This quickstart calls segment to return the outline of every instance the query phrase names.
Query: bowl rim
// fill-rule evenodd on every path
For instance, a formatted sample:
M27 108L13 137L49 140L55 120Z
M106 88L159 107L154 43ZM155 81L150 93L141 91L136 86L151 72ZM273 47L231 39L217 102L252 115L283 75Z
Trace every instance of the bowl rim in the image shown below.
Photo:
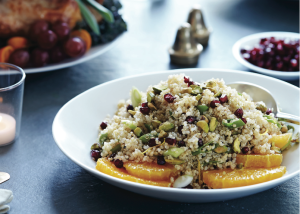
M265 37L270 37L272 36L277 37L281 37L298 38L299 40L300 34L292 32L276 31L271 31L269 32L265 32L253 34L243 37L237 41L235 43L232 48L232 52L236 60L241 63L241 64L254 71L260 72L265 74L272 75L287 77L295 77L299 76L299 71L288 72L282 71L271 70L259 67L250 63L244 59L240 53L240 49L242 48L243 43L253 40L258 39Z
M279 82L293 88L300 90L299 88L291 84L281 80L271 77L259 74L253 73L230 69L206 68L193 68L191 69L179 69L160 71L154 72L150 72L128 76L123 77L106 82L95 86L81 93L70 100L60 108L55 117L53 121L52 128L52 133L54 140L56 144L65 155L75 163L87 171L100 177L105 180L111 180L115 183L131 187L150 190L155 191L162 191L170 193L180 192L181 193L195 194L199 193L214 194L218 193L220 194L229 193L227 192L236 193L246 191L251 191L264 188L275 186L278 182L278 185L294 177L300 173L300 169L292 173L276 179L269 181L257 184L247 186L230 188L218 189L210 189L209 191L206 189L186 189L178 188L162 187L143 184L138 183L125 180L108 175L90 167L83 164L67 154L69 153L63 149L58 141L55 131L55 126L58 121L59 117L67 106L71 105L74 100L82 96L91 91L96 90L100 87L124 80L143 76L146 77L150 75L156 74L160 74L164 73L169 75L174 73L195 72L199 72L212 71L232 73L237 73L248 76L253 76L266 78L271 79L276 82Z

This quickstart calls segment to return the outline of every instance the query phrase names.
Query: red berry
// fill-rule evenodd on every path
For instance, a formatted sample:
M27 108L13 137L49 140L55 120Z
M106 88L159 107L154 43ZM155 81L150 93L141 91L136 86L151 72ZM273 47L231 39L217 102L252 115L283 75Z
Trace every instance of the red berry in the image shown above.
M130 104L129 104L126 109L128 110L126 111L130 110L134 110L134 107Z
M156 146L156 142L154 138L151 138L148 143L148 146L151 147Z
M217 107L216 103L217 104L220 104L220 101L218 100L214 100L210 102L210 107L213 108Z
M247 124L247 120L245 118L241 118L242 121L246 124Z
M186 120L189 124L193 124L196 120L196 118L192 116L188 116L187 118L186 116Z
M164 156L158 156L157 159L157 164L161 165L165 165L166 163L165 158L164 160Z
M243 114L243 109L239 108L235 111L234 115L235 114L238 118L242 118Z
M144 107L148 107L148 102L144 102L146 103L142 103L141 106Z
M228 101L228 98L226 94L222 94L220 98L219 99L220 103L222 104Z
M123 161L118 159L114 161L114 165L118 168L122 168L123 166Z
M150 112L150 108L148 107L141 107L140 110L141 113L145 115L148 115Z
M164 95L164 100L169 103L174 103L172 102L176 99L175 98L172 94L168 93Z
M271 108L270 110L269 108L266 112L267 116L268 115L273 112L272 111Z
M204 145L202 138L199 138L198 143L198 147L200 147Z
M101 159L101 152L98 150L92 150L90 154L92 159L95 161L97 161L100 157Z
M247 147L243 147L242 149L242 153L245 154L247 154L249 152L249 148Z
M107 121L106 123L105 121L101 123L100 126L102 130L106 129L107 125Z
M170 145L175 145L176 143L176 139L166 137L168 138L165 139L165 143L166 142Z
M185 147L186 145L184 141L179 141L178 144L179 147Z

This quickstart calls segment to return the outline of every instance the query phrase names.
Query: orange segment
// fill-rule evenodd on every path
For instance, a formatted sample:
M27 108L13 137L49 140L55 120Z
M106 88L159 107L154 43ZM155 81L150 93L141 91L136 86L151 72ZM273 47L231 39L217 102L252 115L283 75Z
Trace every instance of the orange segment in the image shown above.
M140 162L141 163L133 162L127 162L123 164L129 174L134 176L148 180L153 180L160 181L162 180L169 181L171 175L176 173L177 170L175 169L174 165L169 164L161 165L156 164L158 163L154 163Z
M215 170L207 171L203 172L203 181L209 186L215 189L222 188L240 187L245 186L266 182L278 178L282 177L286 172L286 166L278 166L280 167L266 168L245 168L241 170L233 170L229 169L219 170Z
M115 177L129 181L145 184L157 186L168 187L172 186L170 185L172 184L168 181L154 181L138 178L127 173L127 171L123 168L117 168L113 163L106 159L102 158L99 158L97 162L96 169L103 173L107 174L111 176Z
M289 146L290 143L292 138L292 133L286 133L284 134L271 136L273 137L270 140L270 142L274 142L276 147L278 147L282 150L283 150L288 146Z
M15 49L11 46L6 46L0 49L0 62L8 62L9 60L10 55L11 55L14 50Z
M11 38L7 41L7 43L8 45L14 47L12 48L17 49L26 48L27 47L29 42L28 41L26 38L22 37L13 37Z
M244 155L238 154L236 158L236 160L237 164L242 163L244 167L263 168L276 167L281 165L282 161L282 154L278 154L262 155Z

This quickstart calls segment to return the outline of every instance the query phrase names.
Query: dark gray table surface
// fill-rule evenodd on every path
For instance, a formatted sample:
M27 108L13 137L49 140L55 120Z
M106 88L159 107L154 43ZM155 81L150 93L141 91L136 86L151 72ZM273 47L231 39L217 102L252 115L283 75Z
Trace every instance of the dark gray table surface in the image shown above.
M11 189L15 195L11 205L11 214L29 213L130 213L269 213L299 213L299 176L275 188L248 197L222 202L202 204L192 204L178 203L160 200L132 193L110 185L94 177L78 166L65 156L56 145L53 139L51 127L54 118L59 109L68 101L77 95L94 86L117 78L142 73L181 68L170 64L167 49L173 42L177 27L187 19L188 12L194 3L198 2L202 5L207 25L213 28L213 33L208 47L204 50L196 67L223 68L250 71L235 60L231 52L232 45L240 38L250 34L268 31L280 31L299 32L299 14L298 3L289 1L219 0L186 1L178 0L160 1L154 2L124 0L124 15L128 23L128 31L114 48L97 58L73 67L45 73L27 75L24 94L24 101L21 132L19 140L11 145L0 148L0 171L8 172L11 176L10 180L0 185L0 188ZM290 82L299 87L299 80Z

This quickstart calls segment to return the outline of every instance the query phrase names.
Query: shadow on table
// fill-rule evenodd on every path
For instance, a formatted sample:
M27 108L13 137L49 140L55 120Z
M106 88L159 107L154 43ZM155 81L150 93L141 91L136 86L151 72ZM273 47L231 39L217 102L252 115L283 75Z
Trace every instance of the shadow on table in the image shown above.
M52 203L57 213L63 214L68 213L107 213L111 214L124 213L128 213L132 214L137 213L201 213L220 213L225 210L229 213L267 213L276 210L280 213L283 212L282 208L288 206L292 210L284 210L288 213L296 213L300 206L292 203L299 201L299 186L289 186L285 184L267 191L246 197L229 201L212 203L198 204L190 204L160 200L137 194L121 189L104 182L97 178L89 174L72 163L64 163L68 165L64 170L57 168L51 181L51 193ZM291 199L289 200L283 200L284 197ZM292 183L297 184L297 180Z

